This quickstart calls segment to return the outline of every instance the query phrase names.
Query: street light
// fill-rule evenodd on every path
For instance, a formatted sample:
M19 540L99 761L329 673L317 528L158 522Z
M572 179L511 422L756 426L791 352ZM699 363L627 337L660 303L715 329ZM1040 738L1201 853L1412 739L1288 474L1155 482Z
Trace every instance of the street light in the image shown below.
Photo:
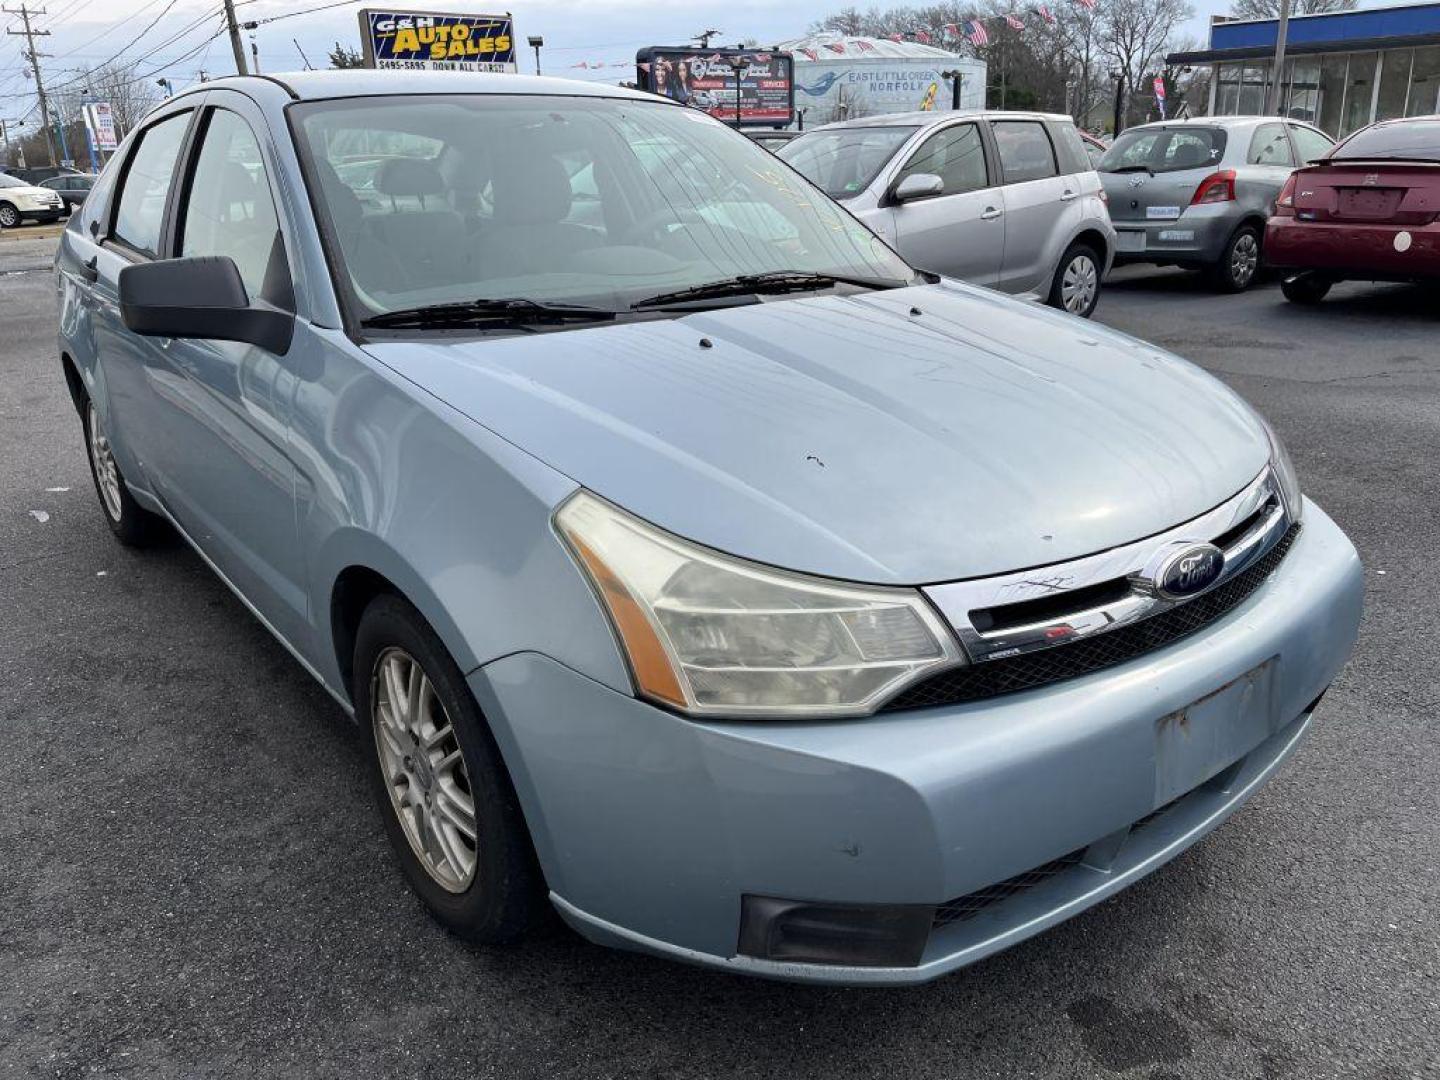
M541 73L540 51L544 43L543 36L534 35L528 37L528 43L533 49L535 53L535 74L540 77Z
M157 78L156 83L165 90L165 94L167 99L173 96L173 86L169 78Z
M957 69L945 70L941 72L943 78L951 82L952 94L952 110L958 110L962 109L962 91L964 72Z
M729 58L728 63L734 72L735 80L735 115L737 131L741 126L742 120L741 97L741 83L742 75L749 65L749 58L737 55Z

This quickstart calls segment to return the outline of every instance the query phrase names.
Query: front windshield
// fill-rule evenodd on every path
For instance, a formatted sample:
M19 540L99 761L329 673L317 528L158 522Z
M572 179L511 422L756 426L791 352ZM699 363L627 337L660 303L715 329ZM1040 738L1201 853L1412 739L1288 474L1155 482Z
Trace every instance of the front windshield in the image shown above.
M1099 172L1140 171L1159 173L1211 167L1223 157L1226 143L1226 134L1223 128L1187 126L1174 128L1135 128L1122 133L1095 166Z
M842 199L854 196L866 188L897 151L917 131L915 127L882 127L860 126L816 130L801 136L779 149L777 155L831 196Z
M5 174L0 174L0 188L27 187L31 185L21 179Z
M625 310L638 300L742 275L788 272L909 281L914 272L866 228L751 141L705 114L656 101L510 95L458 95L347 99L296 106L299 130L308 153L312 187L328 213L330 232L361 318L418 307L494 297Z

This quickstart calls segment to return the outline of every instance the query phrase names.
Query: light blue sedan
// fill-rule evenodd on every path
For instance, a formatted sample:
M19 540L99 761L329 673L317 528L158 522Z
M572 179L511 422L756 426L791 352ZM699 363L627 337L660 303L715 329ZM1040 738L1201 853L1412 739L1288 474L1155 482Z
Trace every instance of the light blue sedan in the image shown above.
M589 939L742 973L824 982L905 983L931 979L1039 932L1155 870L1233 813L1292 753L1353 644L1361 609L1361 571L1349 540L1302 492L1276 435L1236 394L1183 360L1063 313L918 272L789 167L713 118L642 93L538 78L420 73L320 72L207 82L162 104L129 136L64 234L58 257L61 365L82 422L104 517L122 543L176 529L360 726L371 752L374 790L405 877L447 928L482 944L517 937L550 905Z

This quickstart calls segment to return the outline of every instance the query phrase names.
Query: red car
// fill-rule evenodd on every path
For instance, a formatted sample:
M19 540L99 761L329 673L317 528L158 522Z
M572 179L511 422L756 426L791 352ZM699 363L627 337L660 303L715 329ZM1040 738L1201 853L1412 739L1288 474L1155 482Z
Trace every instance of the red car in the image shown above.
M1325 157L1293 173L1279 195L1273 216L1268 221L1264 245L1266 263L1285 272L1281 287L1289 301L1313 304L1323 299L1333 284L1341 280L1408 281L1440 278L1440 120L1440 116L1379 122L1359 131L1333 148Z

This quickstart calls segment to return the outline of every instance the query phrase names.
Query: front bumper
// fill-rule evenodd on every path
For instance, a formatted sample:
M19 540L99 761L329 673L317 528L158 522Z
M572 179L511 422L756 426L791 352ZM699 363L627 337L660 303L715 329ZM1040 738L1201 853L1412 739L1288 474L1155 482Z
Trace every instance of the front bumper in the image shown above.
M1369 280L1414 280L1440 277L1440 224L1407 228L1396 225L1305 221L1277 216L1268 222L1263 249L1266 265L1286 271L1313 270L1338 278Z
M959 706L901 712L844 722L699 724L618 694L538 654L513 654L472 673L469 680L506 756L556 907L590 939L743 973L806 981L892 984L924 981L978 960L1077 913L1166 862L1236 810L1294 749L1310 723L1310 708L1349 656L1361 614L1362 578L1354 548L1322 511L1309 504L1305 526L1279 569L1235 611L1193 636L1119 667L1033 691ZM746 894L845 904L941 905L1080 850L1084 858L1031 889L933 930L915 967L863 967L764 960L737 954L742 898ZM1246 707L1264 722L1233 734L1202 716L1200 703L1228 685L1261 696ZM1177 773L1175 725L1194 705L1196 737L1211 741L1198 774Z
M1117 233L1116 265L1139 263L1173 263L1179 265L1211 265L1218 262L1226 244L1243 217L1233 202L1184 207L1178 219L1157 221L1112 219Z

